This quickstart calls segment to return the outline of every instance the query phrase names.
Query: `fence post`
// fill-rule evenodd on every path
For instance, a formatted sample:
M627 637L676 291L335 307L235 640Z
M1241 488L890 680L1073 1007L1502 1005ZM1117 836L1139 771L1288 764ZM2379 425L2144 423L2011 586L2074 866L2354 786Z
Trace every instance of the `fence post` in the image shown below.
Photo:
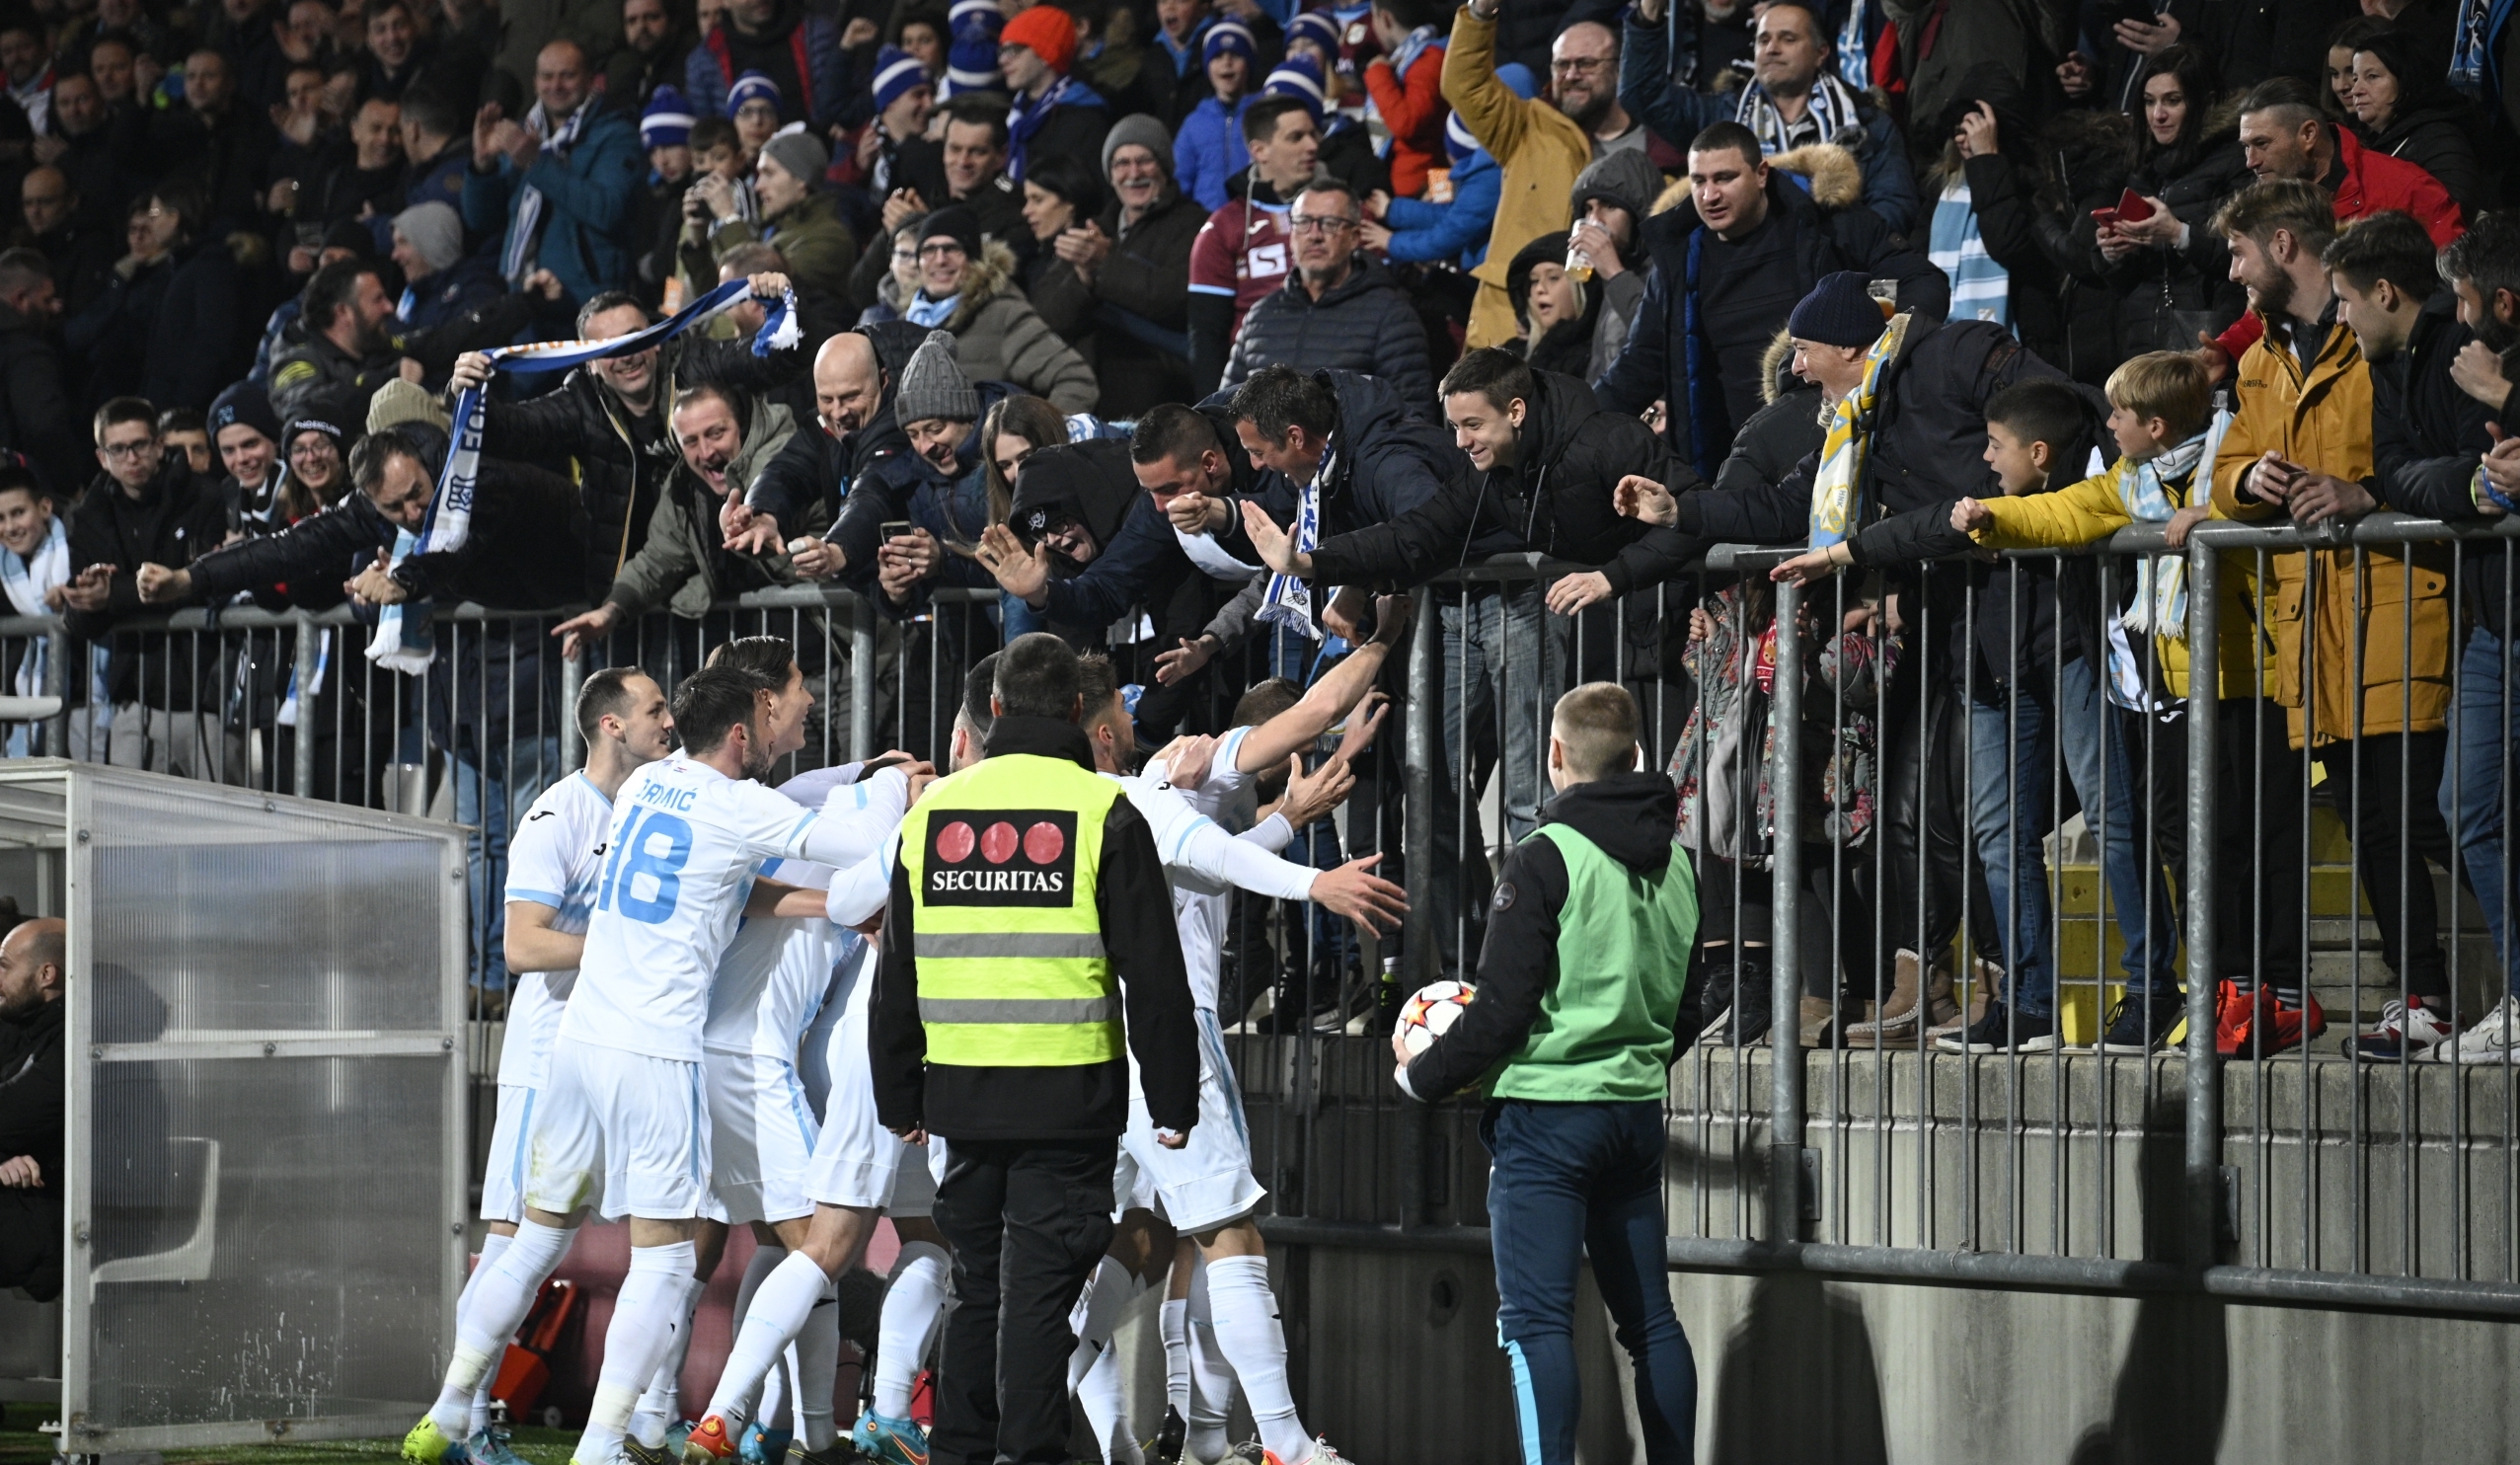
M1405 863L1411 883L1422 895L1412 900L1404 919L1403 937L1412 990L1440 976L1432 901L1422 896L1435 880L1452 878L1434 871L1436 774L1440 689L1434 590L1422 586L1412 593L1413 619L1407 674L1404 788L1406 808L1403 832Z
M2218 601L2219 556L2209 544L2210 530L2191 532L2187 554L2187 637L2189 676L2187 711L2187 862L2178 896L2185 904L2186 998L2184 1184L2182 1239L2186 1265L2199 1270L2217 1261L2221 1207L2221 1067L2215 1046L2217 974L2215 901L2196 872L2212 870L2216 823L2218 696L2219 692ZM2245 872L2226 872L2222 878L2244 878Z
M53 629L45 633L48 647L45 668L44 693L59 699L59 709L47 722L47 749L53 757L73 757L69 739L71 671L70 660L75 646L83 663L88 660L85 642L74 639L57 619ZM91 678L81 675L82 688L92 693Z
M295 612L292 682L296 704L296 721L292 746L291 792L298 798L316 798L316 718L315 707L323 631L305 611Z
M560 708L561 767L573 771L583 762L585 750L575 715L575 706L583 681L584 663L582 658L563 656L561 667Z
M849 616L852 652L850 673L851 696L850 731L851 759L862 761L876 756L875 702L877 693L878 646L876 615L872 604L846 591L835 603L845 608Z
M1798 909L1802 880L1802 692L1800 676L1799 585L1781 581L1775 593L1776 654L1771 712L1776 753L1769 772L1776 830L1772 848L1771 1143L1769 1186L1772 1240L1800 1240L1802 1224L1802 1155L1804 1132L1804 1073L1798 1037L1800 996ZM1749 993L1736 993L1736 1002L1751 1000Z

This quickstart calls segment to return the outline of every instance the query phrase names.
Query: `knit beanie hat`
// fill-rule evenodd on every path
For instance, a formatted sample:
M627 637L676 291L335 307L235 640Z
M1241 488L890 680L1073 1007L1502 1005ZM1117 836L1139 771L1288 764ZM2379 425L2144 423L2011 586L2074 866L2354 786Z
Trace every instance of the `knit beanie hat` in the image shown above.
M790 175L810 187L820 182L829 166L828 149L822 141L801 123L793 130L782 130L763 145L762 153Z
M369 434L407 424L426 424L442 432L451 431L451 419L425 390L417 384L396 377L377 389L370 398L365 426Z
M1317 124L1322 119L1326 105L1326 95L1321 72L1310 57L1289 54L1266 78L1260 91L1261 96L1288 96L1304 101Z
M775 109L781 105L782 97L776 82L759 71L746 71L737 77L728 92L725 105L725 115L731 120L746 103L757 100L768 101Z
M1221 19L1211 25L1202 43L1201 66L1223 53L1230 52L1241 55L1248 64L1258 59L1257 41L1252 31L1241 20Z
M1886 321L1882 305L1869 294L1869 277L1864 271L1846 270L1825 275L1792 311L1787 328L1795 339L1847 347L1871 346L1880 336Z
M244 424L252 427L276 444L280 441L280 425L263 385L249 381L239 381L220 393L213 401L206 422L209 436L214 447L221 431L228 425Z
M1101 157L1104 178L1107 181L1115 153L1122 145L1135 144L1148 148L1155 156L1168 179L1173 176L1174 162L1171 132L1161 120L1146 114L1134 114L1115 122L1106 136Z
M1588 205L1595 197L1629 212L1640 231L1663 186L1661 173L1642 149L1616 149L1595 159L1577 175L1570 201L1571 217L1582 219Z
M1001 45L1023 45L1031 49L1055 72L1064 76L1074 61L1077 39L1073 19L1067 12L1049 4L1037 4L1006 22L1000 36Z
M695 119L691 103L677 88L667 84L657 86L642 113L640 124L642 145L648 149L686 145Z
M348 448L347 434L342 426L326 418L302 414L290 420L280 440L284 449L302 434L308 432L324 433L332 442L336 450L346 456Z
M940 98L1004 89L1001 75L997 70L995 58L1004 18L995 0L955 0L950 13L950 42L947 73L940 89Z
M460 216L451 204L433 200L412 206L394 217L392 226L395 232L409 242L427 266L430 273L442 270L457 263L463 256L463 228Z
M1562 264L1566 251L1568 235L1565 230L1538 235L1518 252L1508 264L1506 285L1509 301L1518 322L1527 328L1529 321L1529 297L1533 275L1540 264Z
M1338 55L1340 47L1339 27L1335 17L1323 11L1308 11L1295 15L1284 27L1284 38L1289 46L1298 41L1309 41L1322 47L1333 59Z
M873 90L876 111L879 114L914 88L933 85L918 58L896 46L885 45L878 52Z
M975 213L959 205L950 205L932 212L918 226L916 238L921 245L931 238L947 237L960 245L966 256L974 260L981 259L983 249L981 235Z
M894 409L895 420L904 424L935 419L975 423L979 416L978 395L958 364L955 338L945 330L932 331L913 355L899 378Z

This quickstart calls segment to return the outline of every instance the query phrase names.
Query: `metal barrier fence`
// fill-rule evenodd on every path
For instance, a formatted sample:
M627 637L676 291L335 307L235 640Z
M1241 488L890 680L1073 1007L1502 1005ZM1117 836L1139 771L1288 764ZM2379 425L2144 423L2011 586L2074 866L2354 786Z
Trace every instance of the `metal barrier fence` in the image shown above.
M2462 1029L2502 1001L2520 962L2481 919L2469 861L2494 856L2484 887L2510 910L2514 655L2508 636L2466 645L2482 574L2508 627L2520 534L2376 514L2320 532L2209 523L2176 555L2143 527L2091 547L1919 567L1894 591L1843 578L1803 590L1765 578L1793 550L1718 549L1698 577L1559 618L1541 600L1563 568L1509 557L1419 589L1410 657L1388 686L1407 707L1330 842L1344 856L1378 850L1409 879L1413 908L1398 940L1345 943L1302 913L1246 902L1230 945L1229 1026L1265 987L1274 1013L1233 1038L1280 1239L1485 1248L1484 1174L1472 1107L1402 1102L1371 1010L1382 959L1397 956L1402 986L1475 968L1492 863L1544 802L1550 704L1576 680L1619 679L1641 697L1648 754L1683 783L1683 838L1701 877L1706 970L1692 987L1736 990L1770 1039L1730 1025L1693 1045L1671 1075L1669 1214L1673 1265L2075 1289L2189 1288L2333 1304L2520 1313L2520 1070L2508 1062L2349 1061L2336 1043L2441 976ZM698 621L649 616L575 662L550 654L551 617L440 613L438 668L412 680L369 668L344 614L186 613L163 622L169 658L225 686L214 767L266 786L408 808L441 761L458 817L524 802L579 755L565 709L584 666L636 660L670 682L730 636L772 633L797 641L819 705L799 768L894 746L942 757L964 669L998 641L996 596L950 594L908 623L811 586L753 595ZM2035 1051L1944 1052L1925 1020L1867 1035L1901 995L1903 966L1930 1009L1944 971L1961 1014L1991 990L2020 1010L2045 988L2058 1041ZM2278 1053L2216 1056L2217 990L2224 977L2282 988L2328 1009L2326 1034ZM2172 562L2185 571L2184 640L2107 631ZM2172 1044L2125 1054L2081 1050L2149 999ZM18 668L30 637L54 637L45 671L57 696L72 653L50 621L0 620L0 652ZM283 706L326 665L348 667L309 701L321 738L235 711ZM2089 647L2072 661L2036 633L2043 594ZM495 950L496 910L476 886L475 949ZM2435 807L2443 761L2472 796ZM79 732L68 707L48 714L56 747ZM1276 646L1251 655L1247 674L1289 664Z

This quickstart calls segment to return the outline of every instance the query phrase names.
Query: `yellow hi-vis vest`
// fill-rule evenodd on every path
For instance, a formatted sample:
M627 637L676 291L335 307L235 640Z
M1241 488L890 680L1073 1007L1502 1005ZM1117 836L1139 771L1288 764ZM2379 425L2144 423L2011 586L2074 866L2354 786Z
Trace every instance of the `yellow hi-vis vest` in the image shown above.
M1119 784L1059 756L998 755L935 783L903 822L900 849L914 902L914 960L928 1063L979 1067L1082 1066L1117 1059L1124 1051L1119 993L1103 941L1096 891L1104 827L1112 805L1126 794Z

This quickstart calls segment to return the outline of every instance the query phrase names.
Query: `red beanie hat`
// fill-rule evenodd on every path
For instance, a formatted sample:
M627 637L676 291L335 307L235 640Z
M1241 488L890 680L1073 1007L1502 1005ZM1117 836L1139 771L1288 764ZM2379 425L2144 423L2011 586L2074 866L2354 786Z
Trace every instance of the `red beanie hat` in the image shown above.
M1066 12L1051 4L1036 4L1007 22L1000 36L1000 44L1019 44L1029 47L1054 71L1066 75L1076 54L1076 37L1073 18Z

